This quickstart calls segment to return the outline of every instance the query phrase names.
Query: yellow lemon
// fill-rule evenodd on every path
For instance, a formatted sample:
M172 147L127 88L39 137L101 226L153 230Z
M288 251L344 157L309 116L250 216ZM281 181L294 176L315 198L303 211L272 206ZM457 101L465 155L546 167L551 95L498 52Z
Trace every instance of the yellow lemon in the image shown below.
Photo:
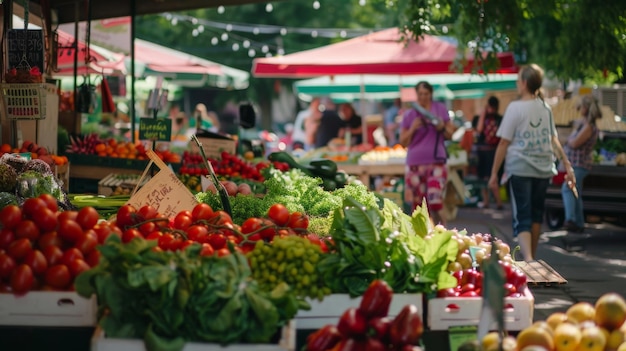
M606 345L606 339L605 335L599 327L589 327L581 330L581 341L579 347L576 351L603 351Z
M567 309L566 313L567 317L572 320L579 324L588 321L594 321L595 315L595 307L591 303L585 302L578 302Z
M582 338L581 331L578 327L572 324L568 323L563 323L558 325L554 332L554 340L556 351L572 351L576 350L580 343Z
M554 341L552 336L548 328L533 325L521 331L517 336L517 348L520 350L525 348L528 346L539 346L544 348L548 350L554 350Z
M564 322L568 320L568 319L567 315L563 312L555 312L548 316L547 320L546 318L546 323L550 326L552 330L556 330L557 326Z

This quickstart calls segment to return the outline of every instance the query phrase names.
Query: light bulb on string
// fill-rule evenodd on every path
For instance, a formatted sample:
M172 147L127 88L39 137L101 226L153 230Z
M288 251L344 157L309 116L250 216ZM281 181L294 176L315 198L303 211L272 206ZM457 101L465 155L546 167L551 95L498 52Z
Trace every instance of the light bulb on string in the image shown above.
M272 54L268 52L268 54L267 52L265 56L268 57L268 58L274 56Z
M273 5L270 3L268 3L265 8L266 12L268 12L268 13L273 11Z
M254 35L258 35L260 31L259 28L257 28L255 27L252 32L253 32Z
M280 48L277 50L277 54L280 55L284 55L285 53L284 49L282 48Z
M261 48L262 53L268 53L269 49L270 48L266 45L263 45Z
M318 36L318 32L315 30L314 29L311 33L311 35L314 39L315 38Z
M195 25L198 23L198 19L194 17L194 18L191 19L191 23Z
M318 2L317 0L313 2L313 8L316 10L318 10L320 7L321 6L319 0Z
M283 36L285 36L287 33L287 29L285 28L281 28L280 30L280 34Z
M172 15L170 13L166 13L165 15L165 19L169 21L172 19Z
M341 38L345 38L347 36L347 32L345 30L341 30L340 32L340 36Z
M242 44L243 47L245 48L249 48L250 46L250 41L248 40L244 40Z
M171 21L171 24L174 26L176 26L178 22L178 20L175 16Z
M367 2L366 0L359 0L359 5L361 6L365 6Z
M225 7L223 6L219 6L217 9L217 11L219 14L223 14L225 11Z
M442 30L442 33L447 34L448 32L448 28L447 26L443 26L441 30Z
M225 29L229 32L232 31L232 24L227 24Z
M253 49L249 49L248 52L248 56L250 57L254 57L256 55L256 51Z
M203 33L205 29L206 28L202 25L199 25L197 28L197 29L199 33Z
M232 50L234 51L238 51L239 49L239 45L238 43L234 43L232 46Z
M217 37L213 37L211 40L211 44L213 45L217 45L219 43L219 39Z
M192 35L193 37L197 37L199 35L199 31L197 29L193 29L192 31Z
M223 33L221 36L221 40L223 41L227 41L229 37L227 33Z

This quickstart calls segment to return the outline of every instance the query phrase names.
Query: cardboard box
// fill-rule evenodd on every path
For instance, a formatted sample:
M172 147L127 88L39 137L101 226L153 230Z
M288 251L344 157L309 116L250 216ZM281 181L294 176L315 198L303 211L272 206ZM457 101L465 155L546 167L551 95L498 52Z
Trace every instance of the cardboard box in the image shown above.
M57 179L61 181L61 185L64 190L64 191L69 192L70 169L70 165L71 164L67 163L63 165L55 165L53 169L53 171Z
M297 329L318 329L327 324L337 324L341 316L345 310L351 307L358 307L361 301L362 297L351 298L348 294L333 294L325 297L322 301L308 299L312 309L308 311L299 311L295 318ZM423 294L394 294L388 316L395 317L405 305L412 304L418 308L421 316L423 316Z
M448 298L433 298L428 301L428 325L431 330L448 330L448 328L455 326L468 326L477 325L479 321L482 307L482 297L469 298L467 297L450 297ZM517 298L505 297L505 309L504 313L505 325L505 329L509 331L519 331L529 326L533 323L534 302L534 297L527 287L524 292L524 296Z
M219 351L223 350L236 351L295 351L296 345L295 337L296 337L294 322L292 321L282 329L281 339L278 344L233 344L229 345L225 348L218 344L190 342L184 346L183 351ZM96 327L91 344L91 351L145 351L146 349L143 340L135 339L106 338L102 329Z
M0 325L21 326L48 326L53 327L70 326L74 327L83 326L92 326L96 325L97 306L95 297L88 299L83 298L75 292L37 291L32 291L22 296L17 296L6 293L0 294Z

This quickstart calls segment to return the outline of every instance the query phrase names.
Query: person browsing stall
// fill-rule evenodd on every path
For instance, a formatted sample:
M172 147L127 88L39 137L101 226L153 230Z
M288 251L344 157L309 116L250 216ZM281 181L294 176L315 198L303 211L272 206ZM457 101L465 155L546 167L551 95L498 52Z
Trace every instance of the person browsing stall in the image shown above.
M444 141L450 138L456 128L450 119L446 106L442 103L433 101L433 87L429 82L421 81L415 87L417 98L417 104L405 111L401 125L399 143L407 148L405 172L405 201L411 204L411 212L422 203L425 198L432 220L446 226L446 220L443 209L443 196L447 180L447 154Z
M344 121L345 125L340 131L338 137L343 138L349 131L351 136L351 145L357 145L363 143L362 122L362 117L357 114L352 104L348 103L344 103L340 105L339 114L343 121Z
M577 107L577 111L579 111L580 118L573 123L573 130L564 146L564 151L571 163L576 180L576 190L578 197L566 182L564 182L561 189L565 215L564 227L569 231L576 232L581 232L584 228L584 217L582 193L583 181L591 169L593 161L593 151L599 135L599 131L595 121L603 117L597 101L592 95L584 95Z
M546 193L550 180L556 173L554 154L562 162L567 172L566 181L575 184L576 180L573 169L559 142L551 110L544 100L540 90L543 80L543 70L534 63L520 68L516 84L520 99L509 104L497 133L500 139L495 155L488 186L493 189L500 185L499 170L504 161L504 173L502 181L508 179L511 197L513 233L521 249L523 260L528 261L535 260L544 213Z

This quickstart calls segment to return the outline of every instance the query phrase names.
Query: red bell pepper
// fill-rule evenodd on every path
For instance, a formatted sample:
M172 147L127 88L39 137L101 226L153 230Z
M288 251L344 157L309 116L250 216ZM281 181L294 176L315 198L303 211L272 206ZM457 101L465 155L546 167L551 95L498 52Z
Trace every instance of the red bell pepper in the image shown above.
M388 317L384 317L380 318L373 318L368 321L368 325L370 328L370 335L378 339L383 341L388 339L388 334L392 320Z
M389 285L383 280L374 280L369 286L362 297L359 309L367 319L378 317L384 317L388 315L389 309L393 295L393 291Z
M315 332L311 334L307 337L307 351L325 351L329 350L334 347L339 343L341 339L341 335L338 330L335 326L330 324L323 327Z
M415 345L419 340L423 332L423 323L417 307L411 304L410 305L406 305L394 319L391 324L389 332L390 342L396 347L400 347L406 345Z
M356 308L353 307L346 310L340 318L339 322L337 327L341 335L345 337L349 337L353 336L360 337L364 336L367 331L367 321L363 314Z

